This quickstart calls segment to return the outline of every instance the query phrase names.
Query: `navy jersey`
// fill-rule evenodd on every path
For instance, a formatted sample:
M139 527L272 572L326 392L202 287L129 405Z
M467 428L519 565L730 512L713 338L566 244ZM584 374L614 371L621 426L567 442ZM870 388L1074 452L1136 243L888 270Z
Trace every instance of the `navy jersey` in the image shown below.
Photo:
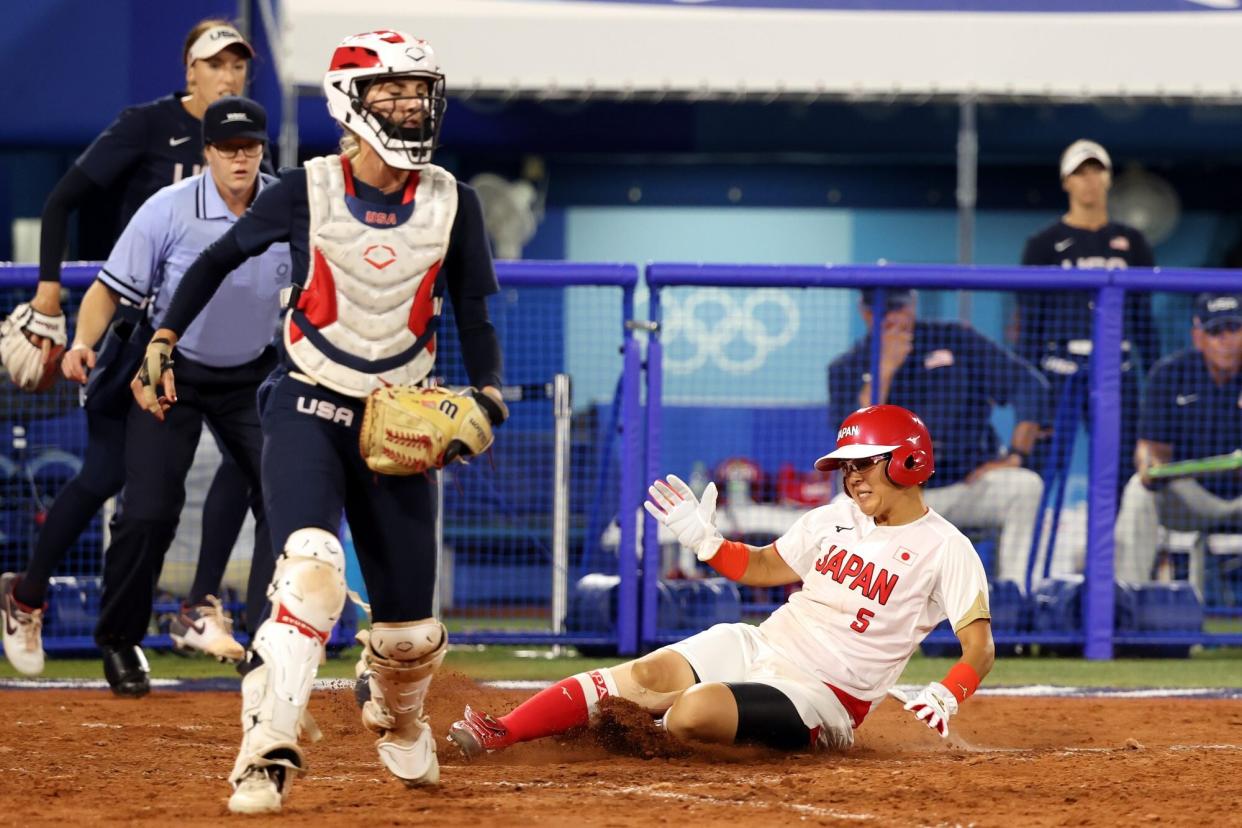
M1126 225L1112 222L1095 231L1074 227L1059 221L1028 239L1020 263L1027 266L1059 266L1065 269L1125 269L1131 267L1154 267L1154 259L1150 246L1139 231ZM1069 347L1070 342L1090 342L1092 332L1092 308L1090 292L1058 290L1049 292L1017 291L1019 319L1018 353L1038 366L1045 356L1085 356L1083 347ZM1123 337L1141 358L1144 366L1150 368L1158 357L1159 347L1149 295L1130 292L1126 297Z
M185 93L178 92L154 101L126 108L95 140L76 161L76 165L100 188L109 189L124 177L120 227L126 226L139 207L158 190L200 172L203 164L202 122L190 114L180 102Z
M293 284L303 284L309 272L309 203L305 168L282 168L275 183L264 188L244 215L221 239L209 247L187 273L163 322L174 331L183 331L211 294L202 295L205 286L215 291L216 278L234 269L247 258L258 255L276 242L289 242ZM463 358L472 383L479 387L500 384L500 356L494 330L488 318L485 298L499 291L478 196L472 187L457 181L458 205L442 270L462 342ZM354 178L355 193L361 201L382 204L401 203L402 191L386 194Z
M123 184L118 230L125 227L142 204L160 189L197 174L204 168L202 133L202 122L187 111L180 101L186 93L177 92L157 100L127 108L92 143L74 163L101 189L109 189L119 182ZM261 167L264 172L272 172L270 160L265 158Z
M1038 371L1007 349L959 322L916 320L911 353L893 376L887 402L913 410L926 424L933 438L936 471L927 484L930 489L959 482L976 467L997 457L1000 441L991 423L993 405L1013 404L1018 421L1046 422L1048 383ZM829 365L829 413L834 428L859 406L859 393L871 374L871 338L867 335Z
M1157 363L1149 374L1140 411L1138 437L1142 439L1172 445L1172 461L1195 459L1232 452L1242 447L1242 373L1236 375L1223 385L1217 385L1210 375L1203 355L1194 349L1187 349L1171 355ZM1200 477L1198 481L1207 489L1222 498L1232 499L1242 495L1242 479L1236 471L1225 474Z

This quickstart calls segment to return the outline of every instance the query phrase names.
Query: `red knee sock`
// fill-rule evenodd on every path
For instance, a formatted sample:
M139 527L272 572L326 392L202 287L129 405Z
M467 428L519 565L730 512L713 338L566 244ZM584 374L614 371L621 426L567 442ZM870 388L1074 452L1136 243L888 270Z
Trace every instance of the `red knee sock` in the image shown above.
M522 742L557 734L587 723L591 714L603 698L617 694L615 683L609 670L603 669L575 675L541 691L498 720L508 729L512 742Z

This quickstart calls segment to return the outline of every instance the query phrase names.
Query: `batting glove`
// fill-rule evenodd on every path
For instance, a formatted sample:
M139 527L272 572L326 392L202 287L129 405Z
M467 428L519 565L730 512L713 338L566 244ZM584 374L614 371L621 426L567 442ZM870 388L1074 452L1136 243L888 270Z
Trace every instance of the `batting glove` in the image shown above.
M915 697L904 704L904 709L913 712L916 718L925 722L929 728L938 732L942 738L947 738L949 730L949 718L958 712L958 703L956 697L944 686L938 682L931 682Z
M700 562L706 562L715 556L724 539L714 525L714 519L718 492L715 483L707 484L701 502L686 483L674 475L668 475L667 481L656 480L649 489L650 500L644 502L644 508L658 521L669 529L683 546L693 551Z

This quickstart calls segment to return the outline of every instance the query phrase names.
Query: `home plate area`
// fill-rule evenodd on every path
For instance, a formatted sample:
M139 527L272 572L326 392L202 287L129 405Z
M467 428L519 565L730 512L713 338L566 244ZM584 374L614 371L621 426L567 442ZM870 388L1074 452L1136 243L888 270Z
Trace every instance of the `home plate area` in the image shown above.
M1015 825L1220 824L1222 816L1242 809L1242 794L1225 780L1242 778L1242 693L1216 690L1108 691L1067 688L998 688L971 699L953 721L950 739L942 740L890 700L878 705L857 732L855 748L843 754L786 754L755 748L699 748L676 743L633 706L614 701L591 728L466 762L441 742L442 784L431 790L409 790L381 769L369 734L360 726L352 690L345 682L321 682L310 703L325 739L307 747L309 772L292 785L281 816L245 820L288 824L581 825L627 826L717 824ZM168 824L210 825L227 818L227 778L239 740L239 701L236 689L198 689L201 685L157 686L145 700L117 700L105 691L51 681L34 690L28 683L7 682L0 721L0 812L28 825ZM535 685L484 685L450 672L434 684L427 712L441 735L467 704L500 714L530 695Z

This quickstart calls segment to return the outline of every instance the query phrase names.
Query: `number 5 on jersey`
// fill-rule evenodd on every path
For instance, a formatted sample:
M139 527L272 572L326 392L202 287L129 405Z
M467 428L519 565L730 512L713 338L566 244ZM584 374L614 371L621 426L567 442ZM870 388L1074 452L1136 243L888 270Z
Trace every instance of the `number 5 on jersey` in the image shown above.
M866 631L869 626L871 620L875 615L874 611L864 608L860 608L857 613L856 619L850 624L850 628L860 634Z

